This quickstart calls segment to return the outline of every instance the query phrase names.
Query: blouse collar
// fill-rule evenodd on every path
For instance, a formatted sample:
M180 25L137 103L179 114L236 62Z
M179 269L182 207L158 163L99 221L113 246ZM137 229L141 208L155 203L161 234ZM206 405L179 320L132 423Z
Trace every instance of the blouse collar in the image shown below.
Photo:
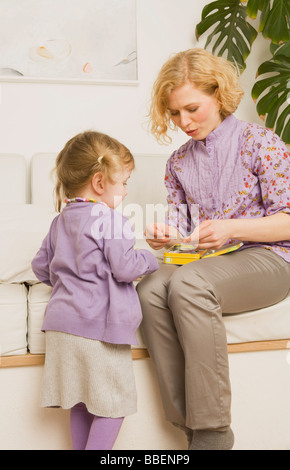
M236 119L233 115L229 115L231 116L226 117L219 126L208 135L206 139L206 142L211 142L219 140L222 137L226 134L229 134L233 128L234 128L236 123Z

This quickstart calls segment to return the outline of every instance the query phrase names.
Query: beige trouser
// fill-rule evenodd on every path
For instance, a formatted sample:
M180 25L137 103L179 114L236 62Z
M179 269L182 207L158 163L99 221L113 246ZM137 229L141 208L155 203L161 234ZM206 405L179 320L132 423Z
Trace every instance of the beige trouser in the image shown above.
M290 284L290 264L274 253L261 247L254 247L221 256L196 261L183 266L163 265L153 274L142 279L137 288L144 316L142 327L145 341L156 369L166 418L173 423L193 429L216 429L231 425L231 393L226 334L222 315L235 314L265 307L277 303L288 295Z

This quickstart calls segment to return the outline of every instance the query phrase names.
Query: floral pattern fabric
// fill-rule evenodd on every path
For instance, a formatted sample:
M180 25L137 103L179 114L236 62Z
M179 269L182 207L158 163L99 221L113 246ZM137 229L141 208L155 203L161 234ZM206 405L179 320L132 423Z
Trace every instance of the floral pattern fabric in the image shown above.
M165 184L168 191L168 214L167 223L176 226L183 235L188 235L199 222L210 219L257 218L275 214L280 211L290 214L290 155L285 144L273 131L258 125L240 121L232 115L224 120L220 126L207 137L206 143L192 139L172 154L167 163L165 178ZM264 247L273 250L290 263L290 240L280 242L263 244Z

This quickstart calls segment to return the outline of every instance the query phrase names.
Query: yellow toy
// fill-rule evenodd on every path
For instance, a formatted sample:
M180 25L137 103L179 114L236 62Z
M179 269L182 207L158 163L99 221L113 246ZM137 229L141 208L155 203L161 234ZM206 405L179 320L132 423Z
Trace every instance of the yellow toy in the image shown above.
M183 265L194 261L200 259L217 256L231 252L236 250L240 248L243 244L242 242L237 242L239 243L225 245L217 250L195 250L192 245L187 245L177 244L171 247L168 251L164 252L164 263L167 264Z

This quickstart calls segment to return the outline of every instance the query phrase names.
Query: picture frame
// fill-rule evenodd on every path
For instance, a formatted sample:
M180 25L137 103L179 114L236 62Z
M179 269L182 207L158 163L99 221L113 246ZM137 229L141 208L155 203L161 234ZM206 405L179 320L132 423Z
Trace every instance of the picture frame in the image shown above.
M0 0L0 81L79 84L109 84L132 85L138 84L137 31L136 22L136 0L12 0Z

